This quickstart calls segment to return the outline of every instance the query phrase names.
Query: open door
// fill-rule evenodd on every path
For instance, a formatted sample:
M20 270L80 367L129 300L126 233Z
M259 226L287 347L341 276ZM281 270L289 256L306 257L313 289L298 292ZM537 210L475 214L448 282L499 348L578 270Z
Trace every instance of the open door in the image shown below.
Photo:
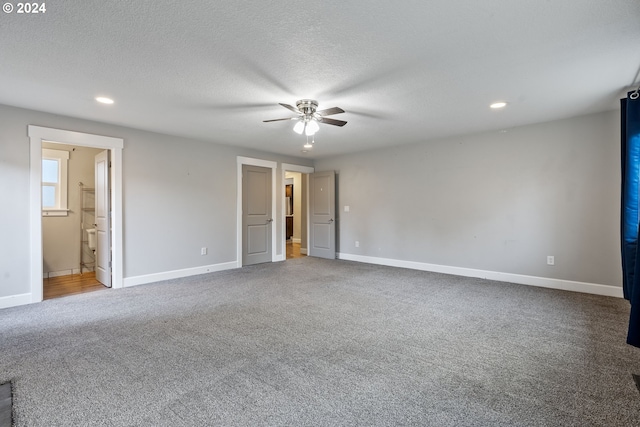
M272 170L268 168L248 165L242 165L242 265L249 265L270 262L272 261L272 228L273 224L272 211Z
M308 245L310 256L334 259L336 254L335 247L335 175L334 171L326 171L309 174L309 185L310 193L309 197L310 215L310 232Z
M110 190L109 185L110 181L109 170L109 151L105 150L95 156L95 211L96 243L95 262L96 279L107 287L111 287L111 259L110 204Z

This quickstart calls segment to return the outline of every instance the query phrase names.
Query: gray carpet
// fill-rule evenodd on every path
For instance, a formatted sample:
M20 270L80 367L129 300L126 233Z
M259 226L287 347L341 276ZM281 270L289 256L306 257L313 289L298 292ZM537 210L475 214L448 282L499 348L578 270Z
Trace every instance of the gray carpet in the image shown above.
M640 374L640 350L624 344L629 307L625 300L349 262L304 258L118 290L105 290L0 311L0 383L14 380L14 412L16 426L259 426L263 425L314 426L385 426L408 425L433 426L640 426L640 396L631 374Z

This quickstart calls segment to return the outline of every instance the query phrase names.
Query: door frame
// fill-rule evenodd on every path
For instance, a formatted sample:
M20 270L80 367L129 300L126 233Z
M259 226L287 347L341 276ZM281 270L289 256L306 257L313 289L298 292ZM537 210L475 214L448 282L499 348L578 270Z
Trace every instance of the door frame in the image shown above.
M43 260L42 223L42 188L42 141L111 150L109 158L112 165L111 184L111 199L112 279L112 288L123 288L123 215L122 190L123 186L122 169L122 152L124 145L124 139L79 132L63 130L32 125L28 125L28 136L30 140L30 175L29 198L30 254L30 286L32 303L43 301Z
M237 159L237 253L236 255L237 259L236 263L238 268L242 267L242 253L243 249L242 242L242 235L243 231L242 222L242 165L249 165L263 167L271 169L272 175L271 203L272 209L272 218L276 219L276 176L277 162L260 159L238 156ZM271 221L271 245L272 257L271 262L278 261L276 251L277 247L275 238L276 234L276 228L275 230L276 221Z
M281 185L282 198L282 214L280 221L282 224L282 256L283 260L286 260L286 213L284 189L285 175L287 171L308 174L314 173L314 167L305 166L292 164L282 163L281 168L281 181L284 185ZM308 195L309 193L309 182L307 179L307 185L303 190L307 196L306 210L307 236L307 252L308 254L309 233L310 229L309 226L309 199Z

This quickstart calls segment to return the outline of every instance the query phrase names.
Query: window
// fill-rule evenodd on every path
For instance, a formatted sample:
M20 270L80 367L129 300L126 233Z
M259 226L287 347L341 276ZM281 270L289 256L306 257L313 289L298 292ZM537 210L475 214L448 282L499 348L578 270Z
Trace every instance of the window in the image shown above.
M67 172L69 153L66 151L47 149L42 149L42 216L68 216L67 191Z

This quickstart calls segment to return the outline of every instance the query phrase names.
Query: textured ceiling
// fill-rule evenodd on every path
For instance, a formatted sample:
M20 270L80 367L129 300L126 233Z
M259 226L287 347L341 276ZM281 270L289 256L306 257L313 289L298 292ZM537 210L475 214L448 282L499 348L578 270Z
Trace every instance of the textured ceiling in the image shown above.
M298 156L305 138L292 132L293 121L265 123L261 120L291 116L278 102L293 104L300 98L318 99L321 109L338 106L348 112L333 117L350 122L343 128L321 125L313 151L305 155L315 158L395 144L412 143L443 136L500 129L617 108L618 97L632 84L640 65L640 0L430 0L393 2L365 0L285 1L274 0L221 2L160 0L114 1L48 1L46 14L0 14L0 103L220 143ZM110 107L95 103L94 96L110 96L117 102ZM510 103L505 110L491 111L487 105L501 99Z

